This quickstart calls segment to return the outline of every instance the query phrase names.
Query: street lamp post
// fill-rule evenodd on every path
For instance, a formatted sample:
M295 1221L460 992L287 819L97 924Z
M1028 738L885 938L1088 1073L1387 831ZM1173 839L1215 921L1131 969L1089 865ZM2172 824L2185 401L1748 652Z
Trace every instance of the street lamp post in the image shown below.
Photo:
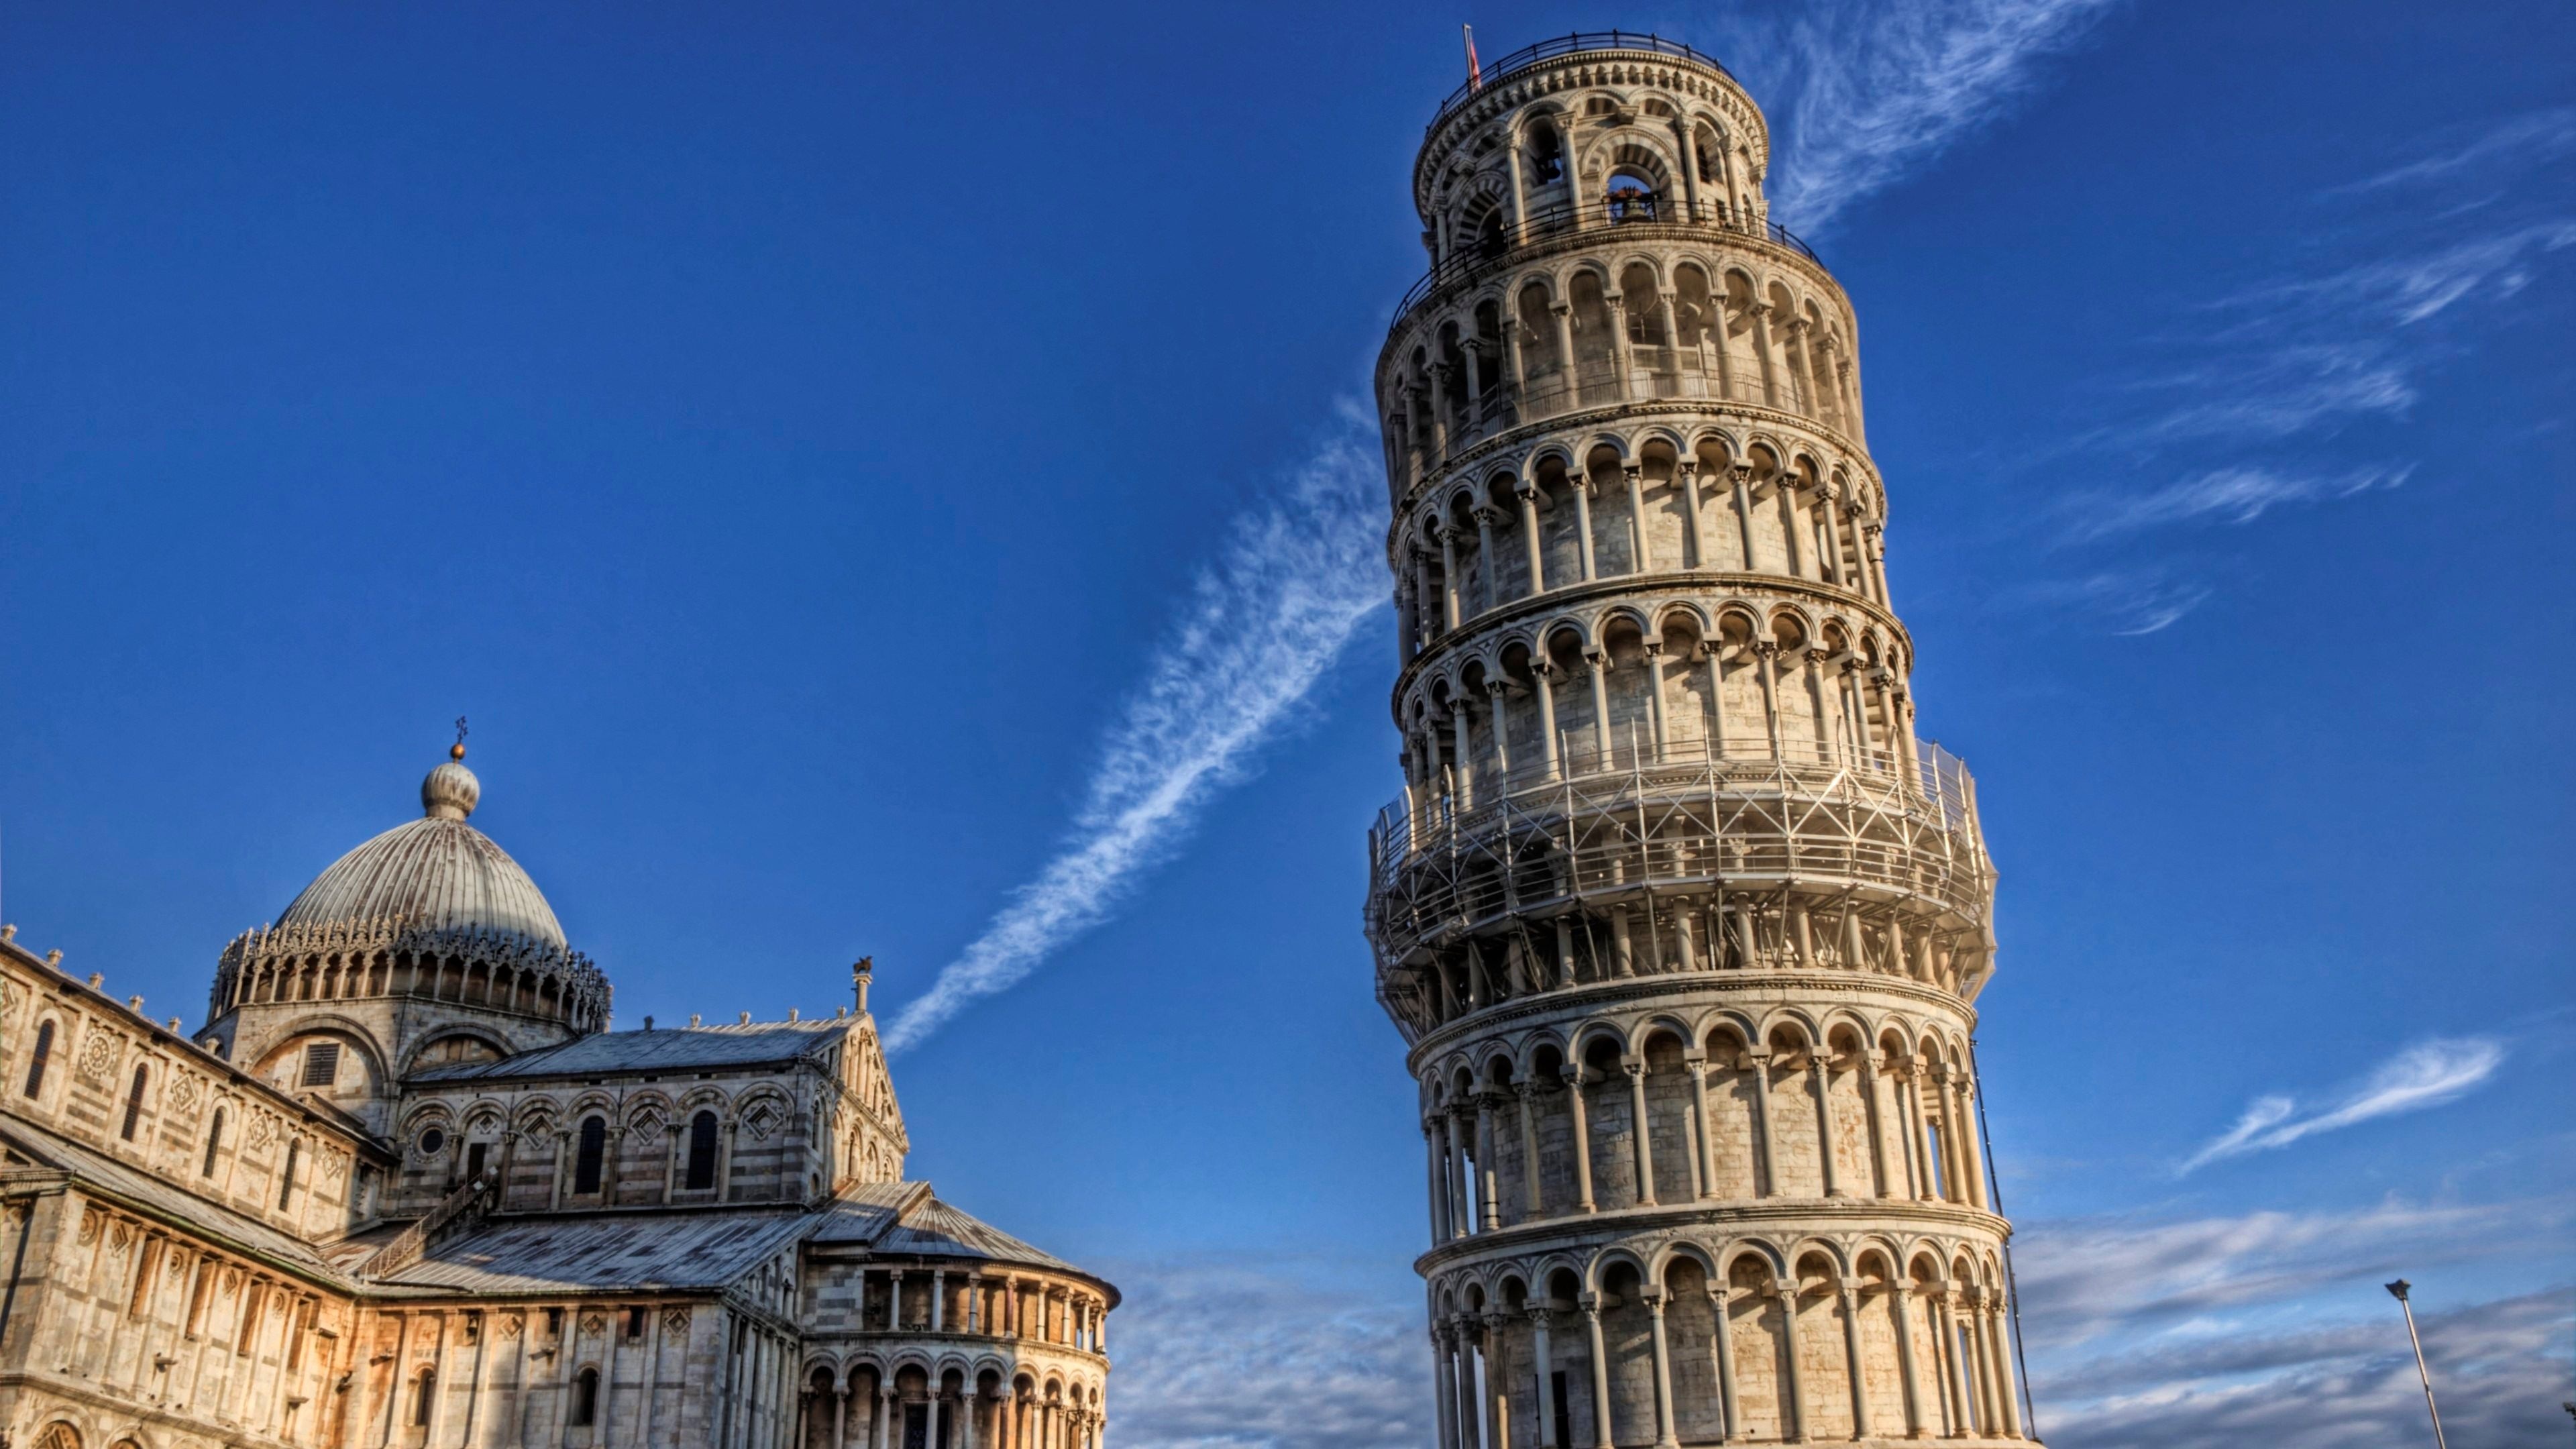
M2420 1341L2412 1316L2409 1298L2410 1283L2402 1278L2384 1285L2387 1290L2401 1305L2413 1347L2436 1439L2437 1449L2447 1449Z

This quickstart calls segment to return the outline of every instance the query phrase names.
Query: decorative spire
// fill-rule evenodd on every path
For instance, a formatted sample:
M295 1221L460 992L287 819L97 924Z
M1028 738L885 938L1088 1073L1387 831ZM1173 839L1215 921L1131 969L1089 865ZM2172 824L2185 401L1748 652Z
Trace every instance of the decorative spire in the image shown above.
M467 718L459 716L456 721L457 738L449 750L449 761L436 766L423 781L421 793L425 817L461 821L472 813L479 801L480 787L478 778L461 763L466 755Z
M873 967L873 957L861 957L853 966L853 987L856 1013L864 1017L868 1012L868 999Z

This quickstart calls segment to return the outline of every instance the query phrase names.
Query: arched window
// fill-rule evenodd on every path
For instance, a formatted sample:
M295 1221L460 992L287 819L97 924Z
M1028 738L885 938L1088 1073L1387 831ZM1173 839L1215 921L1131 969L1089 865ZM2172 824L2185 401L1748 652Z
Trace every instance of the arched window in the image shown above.
M715 1112L703 1110L694 1115L691 1122L685 1183L687 1190L701 1190L714 1187L718 1146L719 1123Z
M1658 194L1652 178L1631 169L1623 168L1613 173L1609 181L1605 199L1610 217L1617 221L1650 221L1658 219Z
M1525 143L1530 182L1542 184L1555 181L1563 174L1563 149L1556 131L1544 122L1532 127Z
M579 1130L573 1189L576 1194L592 1194L601 1191L606 1133L604 1118L594 1115L584 1120Z
M576 1427L593 1425L596 1419L599 1377L597 1369L584 1367L576 1376L569 1423Z
M148 1081L148 1070L139 1064L133 1073L120 1131L120 1139L130 1143L135 1139Z
M212 1114L203 1162L201 1168L201 1177L211 1177L216 1165L218 1152L221 1145L225 1121L225 1110L219 1107Z
M435 1399L436 1374L434 1369L424 1369L418 1378L412 1421L413 1426L425 1426L429 1424Z
M295 1186L295 1179L300 1151L300 1139L289 1141L284 1161L280 1182L280 1190L277 1206L282 1211L289 1206Z
M40 1025L37 1035L24 1088L24 1095L32 1100L40 1095L55 1035L55 1024L50 1020Z

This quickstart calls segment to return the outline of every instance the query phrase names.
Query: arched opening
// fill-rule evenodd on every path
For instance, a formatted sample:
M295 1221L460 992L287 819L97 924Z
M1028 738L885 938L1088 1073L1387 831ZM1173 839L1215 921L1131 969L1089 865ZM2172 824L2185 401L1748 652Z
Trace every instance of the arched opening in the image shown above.
M572 1426L581 1427L592 1426L596 1421L598 1404L599 1372L596 1368L584 1367L575 1376L573 1400L570 1409L569 1421Z
M719 1120L712 1110L702 1110L692 1116L687 1151L685 1186L687 1190L704 1190L714 1187L718 1152Z
M414 1427L425 1427L429 1425L436 1395L436 1370L425 1367L421 1372L416 1384L411 1422Z
M1551 184L1561 179L1565 172L1563 144L1554 126L1542 121L1532 126L1525 142L1529 182L1541 185Z
M226 1118L225 1110L219 1107L212 1114L201 1170L201 1177L211 1177L214 1171L222 1141Z
M134 1141L139 1123L148 1082L148 1069L138 1064L133 1073L120 1129L120 1139L129 1143Z
M32 1099L40 1097L55 1036L55 1023L48 1021L41 1024L37 1034L23 1091L25 1097Z
M1615 396L1613 373L1614 354L1610 315L1601 277L1588 269L1575 271L1569 283L1570 324L1576 372L1581 387L1580 400L1588 404Z
M300 1138L288 1142L280 1179L280 1188L277 1206L281 1212L289 1207L294 1190L300 1153Z
M1660 199L1653 179L1632 168L1623 167L1613 171L1607 184L1605 202L1610 219L1616 222L1658 220Z
M1516 319L1518 350L1533 413L1555 410L1557 395L1562 392L1564 361L1551 297L1545 285L1533 281L1520 289L1516 309Z
M606 1139L605 1118L595 1114L583 1120L579 1129L573 1189L577 1195L595 1194L601 1190Z

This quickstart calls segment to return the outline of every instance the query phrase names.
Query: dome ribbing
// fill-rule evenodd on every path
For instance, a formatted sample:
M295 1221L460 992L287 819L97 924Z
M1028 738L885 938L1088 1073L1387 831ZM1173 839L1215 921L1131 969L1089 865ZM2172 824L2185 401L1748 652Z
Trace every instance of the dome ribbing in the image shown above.
M564 949L568 944L557 918L531 878L501 847L464 821L479 798L479 782L461 763L442 763L422 783L425 817L390 829L351 850L318 876L292 901L277 923L280 928L387 919L399 920L416 930L477 930Z

